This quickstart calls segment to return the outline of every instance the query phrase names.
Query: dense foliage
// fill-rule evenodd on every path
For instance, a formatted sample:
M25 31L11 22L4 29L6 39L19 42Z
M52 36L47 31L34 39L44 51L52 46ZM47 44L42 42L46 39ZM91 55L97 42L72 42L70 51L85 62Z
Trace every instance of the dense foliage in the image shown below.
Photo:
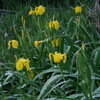
M52 7L49 5L44 6L26 5L23 9L23 6L19 6L15 14L8 13L1 16L0 21L0 99L3 100L99 100L100 96L100 61L99 63L100 57L100 35L99 31L96 26L93 22L88 13L89 9L86 4L86 0L83 2L79 2L76 0L79 3L74 5L66 8L59 7L59 8ZM94 2L91 3L94 4Z

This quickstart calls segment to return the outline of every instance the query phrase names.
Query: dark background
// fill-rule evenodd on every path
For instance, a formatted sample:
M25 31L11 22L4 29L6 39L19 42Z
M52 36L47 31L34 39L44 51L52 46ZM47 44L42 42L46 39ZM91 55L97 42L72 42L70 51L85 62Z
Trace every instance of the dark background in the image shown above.
M51 5L55 7L59 7L59 5L63 7L72 6L80 5L81 4L77 1L79 0L0 0L0 9L12 9L12 10L21 5L21 6L26 4L33 5L41 5L39 4L46 6L51 6ZM84 4L88 6L92 4L93 1L97 1L95 0L80 0L82 4Z

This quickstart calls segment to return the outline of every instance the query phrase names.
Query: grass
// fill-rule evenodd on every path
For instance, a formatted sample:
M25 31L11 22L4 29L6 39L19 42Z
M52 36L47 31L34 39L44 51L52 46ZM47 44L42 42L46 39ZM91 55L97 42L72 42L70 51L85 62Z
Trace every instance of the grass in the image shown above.
M82 14L75 14L73 7L57 10L56 7L52 10L48 5L44 14L40 16L33 15L33 16L28 15L28 11L30 10L30 6L26 4L26 7L18 7L17 14L8 14L0 19L0 71L0 99L3 100L59 100L99 100L100 96L100 64L99 60L100 50L100 37L99 30L97 30L95 26L92 22L90 17L88 15L88 8L83 4L82 10ZM21 70L22 71L17 71L15 66L19 58L29 58L30 62L30 67L32 71L31 73L25 69ZM50 61L48 56L50 52L53 53L57 51L62 54L65 53L67 54L67 59L66 63L61 62L56 64L54 61ZM60 21L60 27L58 30L50 29L49 30L48 23L54 19ZM12 48L8 49L8 40L17 40L19 44L17 49ZM59 46L56 47L52 47L51 41L59 37L60 41ZM41 40L44 42L35 48L34 41L39 41ZM30 79L31 75L35 76ZM23 20L22 18L23 15Z

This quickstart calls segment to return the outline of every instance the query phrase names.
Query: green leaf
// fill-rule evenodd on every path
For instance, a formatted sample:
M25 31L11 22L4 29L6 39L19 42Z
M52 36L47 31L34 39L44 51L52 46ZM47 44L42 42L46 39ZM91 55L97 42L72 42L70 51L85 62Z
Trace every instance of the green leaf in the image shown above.
M34 81L38 78L39 78L43 75L47 73L53 72L57 72L55 73L60 72L58 69L49 68L51 69L45 70L35 76L33 80Z
M73 99L77 98L82 97L85 95L81 93L79 94L75 93L77 94L74 94L67 97L72 99L73 97ZM79 100L81 99L76 99Z
M38 99L42 98L43 99L48 92L49 92L52 87L56 82L56 81L62 77L62 75L56 75L54 76L53 76L47 80L43 87L42 88L40 93L38 97Z

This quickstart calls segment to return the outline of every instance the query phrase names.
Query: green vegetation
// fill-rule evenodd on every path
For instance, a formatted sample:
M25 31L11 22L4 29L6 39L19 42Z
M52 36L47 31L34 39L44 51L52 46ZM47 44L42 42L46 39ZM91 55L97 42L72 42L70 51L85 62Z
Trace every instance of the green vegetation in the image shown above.
M1 16L0 21L0 100L99 100L100 98L100 61L99 63L100 57L100 35L99 31L96 27L88 13L89 9L89 3L94 4L95 2L91 0L87 4L87 0L81 3L76 0L76 3L71 6L69 0L67 1L65 0L64 3L68 1L70 6L65 3L66 7L59 6L59 8L53 7L53 5L45 5L45 12L41 13L41 9L39 13L39 8L35 9L35 5L26 4L25 6L16 6L16 14L7 13ZM82 11L80 10L75 14L75 9L76 5L82 7ZM34 15L33 13L29 15L30 10L35 11ZM12 40L17 40L13 42ZM16 41L18 42L17 45ZM67 60L66 58L67 55Z

